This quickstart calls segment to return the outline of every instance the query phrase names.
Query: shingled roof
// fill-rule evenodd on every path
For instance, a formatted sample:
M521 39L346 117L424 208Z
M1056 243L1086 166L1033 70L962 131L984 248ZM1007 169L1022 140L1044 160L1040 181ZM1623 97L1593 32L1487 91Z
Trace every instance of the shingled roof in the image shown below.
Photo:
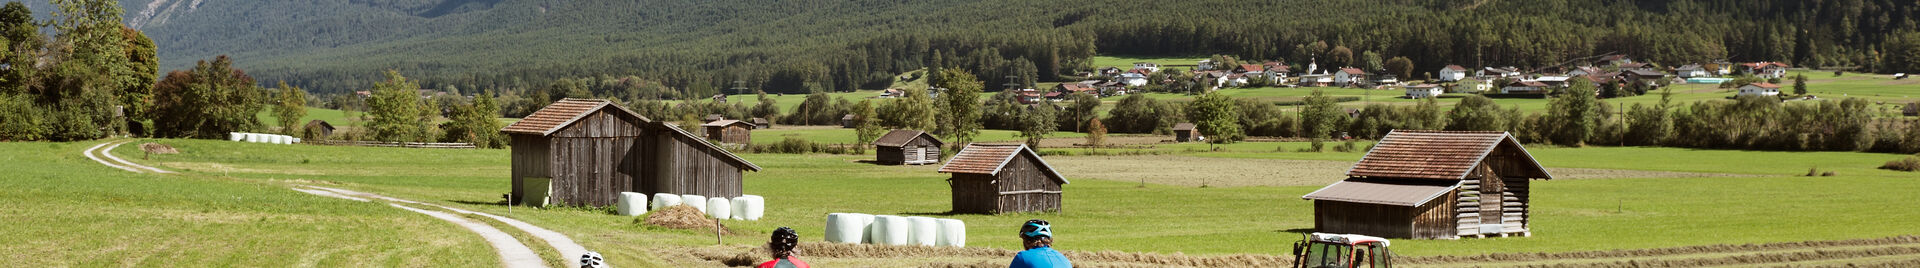
M1429 180L1387 180L1356 178L1352 178L1338 182L1306 195L1301 198L1312 200L1325 200L1360 203L1416 207L1421 206L1459 187L1460 182L1452 182Z
M1511 134L1505 132L1473 131L1394 130L1385 137L1346 173L1351 178L1397 178L1451 180L1461 180L1484 160L1500 150L1509 150L1496 157L1520 157L1512 162L1526 165L1515 168L1523 174L1500 174L1504 176L1551 179L1551 175L1529 154Z
M1038 163L1037 166L1045 170L1045 174L1050 178L1061 184L1067 184L1067 180L1042 159L1031 149L1023 144L969 144L940 168L939 172L946 173L983 174L996 175L1019 154L1025 154Z
M646 121L652 121L632 111L606 100L566 98L549 105L500 130L505 133L516 134L548 135L596 111L609 106Z
M922 136L931 141L937 146L943 145L944 142L923 131L901 129L891 131L874 141L872 145L887 147L899 147L904 146L915 139Z
M736 120L717 120L715 121L709 122L702 125L708 127L722 127L735 124L745 124L751 127L755 124L744 121Z

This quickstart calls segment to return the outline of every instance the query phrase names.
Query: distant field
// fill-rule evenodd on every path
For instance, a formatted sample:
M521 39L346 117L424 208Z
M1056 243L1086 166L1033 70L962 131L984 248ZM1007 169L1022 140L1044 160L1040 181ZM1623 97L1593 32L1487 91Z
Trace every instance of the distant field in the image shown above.
M1395 251L1408 256L1458 255L1503 252L1556 252L1880 237L1913 233L1920 223L1904 220L1920 216L1920 210L1884 210L1913 202L1909 193L1920 189L1909 174L1871 169L1898 155L1838 152L1758 152L1624 147L1572 148L1531 148L1547 167L1761 174L1768 177L1636 178L1539 181L1535 237L1446 241L1396 240ZM1298 198L1319 185L1231 187L1225 183L1204 189L1187 184L1140 183L1124 174L1093 175L1070 173L1064 212L1056 214L955 215L969 224L969 246L1011 249L1018 243L1006 232L1030 217L1054 221L1061 248L1071 250L1183 253L1204 256L1223 254L1286 254L1283 246L1311 228L1311 203ZM699 263L703 252L742 252L760 242L765 231L780 225L799 229L804 241L819 241L825 213L846 212L906 215L943 213L948 210L946 175L934 172L938 165L905 167L875 166L859 162L873 156L752 154L742 155L767 170L747 175L747 193L768 196L768 218L757 222L727 222L730 227L747 233L727 238L728 246L712 247L712 236L695 232L663 230L630 225L631 219L596 210L515 208L514 217L564 232L619 263L649 263L679 267ZM506 150L449 150L263 145L215 141L165 140L189 153L144 162L211 175L226 174L249 179L322 181L419 200L433 200L468 209L508 215L507 208L493 204L506 189ZM1151 163L1152 156L1135 157L1132 165L1166 165L1170 168L1217 158L1222 163L1249 163L1232 158L1323 160L1329 165L1348 165L1362 153L1281 153L1274 150L1303 148L1304 143L1239 143L1204 152L1206 144L1170 144L1154 148L1183 156L1165 158L1186 160ZM1794 177L1810 164L1840 173L1838 177ZM899 262L821 258L822 262L859 266ZM1242 168L1199 166L1207 171L1257 179L1259 174L1240 175ZM1059 157L1061 161L1082 161L1080 157ZM1326 175L1325 181L1339 180L1338 175ZM1766 159L1767 164L1753 164L1752 159Z
M777 126L772 129L755 130L753 134L755 143L773 143L790 137L817 142L837 144L852 144L858 141L857 133L854 129L842 128L835 126ZM1018 135L1018 131L1002 130L982 130L979 136L975 137L976 142L1016 142L1026 140ZM1085 133L1063 132L1056 132L1045 137L1052 138L1074 138L1085 137Z

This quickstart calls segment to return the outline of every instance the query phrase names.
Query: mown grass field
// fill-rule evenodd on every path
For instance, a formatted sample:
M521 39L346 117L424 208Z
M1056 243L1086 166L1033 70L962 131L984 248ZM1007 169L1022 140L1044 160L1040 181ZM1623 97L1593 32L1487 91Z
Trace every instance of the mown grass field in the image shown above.
M1920 210L1887 210L1920 201L1912 174L1871 169L1897 155L1841 152L1791 153L1645 148L1539 148L1531 150L1547 166L1759 174L1763 177L1591 179L1536 182L1536 237L1445 241L1397 241L1395 251L1408 256L1458 255L1503 252L1556 252L1880 237L1915 233L1920 224L1905 219L1920 217ZM314 181L515 217L565 233L618 263L680 266L701 260L696 251L744 251L763 240L765 232L781 225L797 228L805 241L819 241L826 213L838 212L905 215L942 214L950 208L943 176L934 166L896 167L860 163L872 156L760 154L743 155L767 170L747 175L746 192L768 198L768 217L758 222L728 221L727 225L744 234L726 237L728 246L713 248L711 234L638 226L631 218L612 215L605 210L508 208L497 204L507 190L507 150L442 150L268 145L196 140L165 140L185 153L141 162L198 173L267 181ZM963 219L969 224L969 246L1012 249L1018 246L1009 231L1030 217L1054 221L1060 249L1195 254L1285 254L1285 245L1312 228L1310 202L1298 198L1320 186L1192 187L1082 178L1071 174L1063 213L937 216ZM1201 158L1290 159L1353 161L1362 153L1274 153L1275 148L1303 148L1303 143L1240 143L1201 153L1206 144L1168 145L1152 149ZM1809 164L1840 173L1835 177L1797 177ZM121 147L119 155L137 155L137 151Z
M1113 67L1124 69L1129 69L1133 68L1133 64L1139 62L1146 62L1155 63L1163 66L1172 65L1196 65L1198 61L1208 59L1204 56L1190 57L1130 57L1108 56L1097 56L1093 58L1092 64L1094 68Z
M347 202L292 191L271 181L220 178L215 171L186 176L137 174L110 168L84 158L81 152L99 142L48 143L44 142L9 142L0 144L0 196L0 212L12 226L0 234L0 261L12 267L105 266L170 267L193 266L309 266L332 267L394 266L486 267L498 264L498 257L479 237L438 220L378 204ZM121 147L119 155L138 159L137 143ZM260 147L261 152L271 152L273 148Z

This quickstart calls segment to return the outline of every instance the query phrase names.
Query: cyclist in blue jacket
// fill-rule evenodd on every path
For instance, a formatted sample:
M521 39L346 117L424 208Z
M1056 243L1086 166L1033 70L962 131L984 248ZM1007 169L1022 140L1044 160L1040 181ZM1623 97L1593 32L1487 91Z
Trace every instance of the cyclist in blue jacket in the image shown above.
M1023 240L1025 250L1018 253L1010 264L1009 268L1069 268L1073 265L1065 256L1051 248L1053 237L1050 228L1050 224L1045 220L1034 219L1027 222L1022 226L1019 235Z

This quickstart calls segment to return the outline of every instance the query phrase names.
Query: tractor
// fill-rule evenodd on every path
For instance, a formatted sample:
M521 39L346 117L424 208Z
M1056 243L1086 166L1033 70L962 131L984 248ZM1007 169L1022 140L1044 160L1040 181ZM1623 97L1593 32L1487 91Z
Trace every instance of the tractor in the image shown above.
M1343 234L1312 233L1305 236L1293 246L1295 268L1357 268L1361 267L1384 268L1392 267L1393 254L1389 249L1390 242L1384 238L1363 235Z

